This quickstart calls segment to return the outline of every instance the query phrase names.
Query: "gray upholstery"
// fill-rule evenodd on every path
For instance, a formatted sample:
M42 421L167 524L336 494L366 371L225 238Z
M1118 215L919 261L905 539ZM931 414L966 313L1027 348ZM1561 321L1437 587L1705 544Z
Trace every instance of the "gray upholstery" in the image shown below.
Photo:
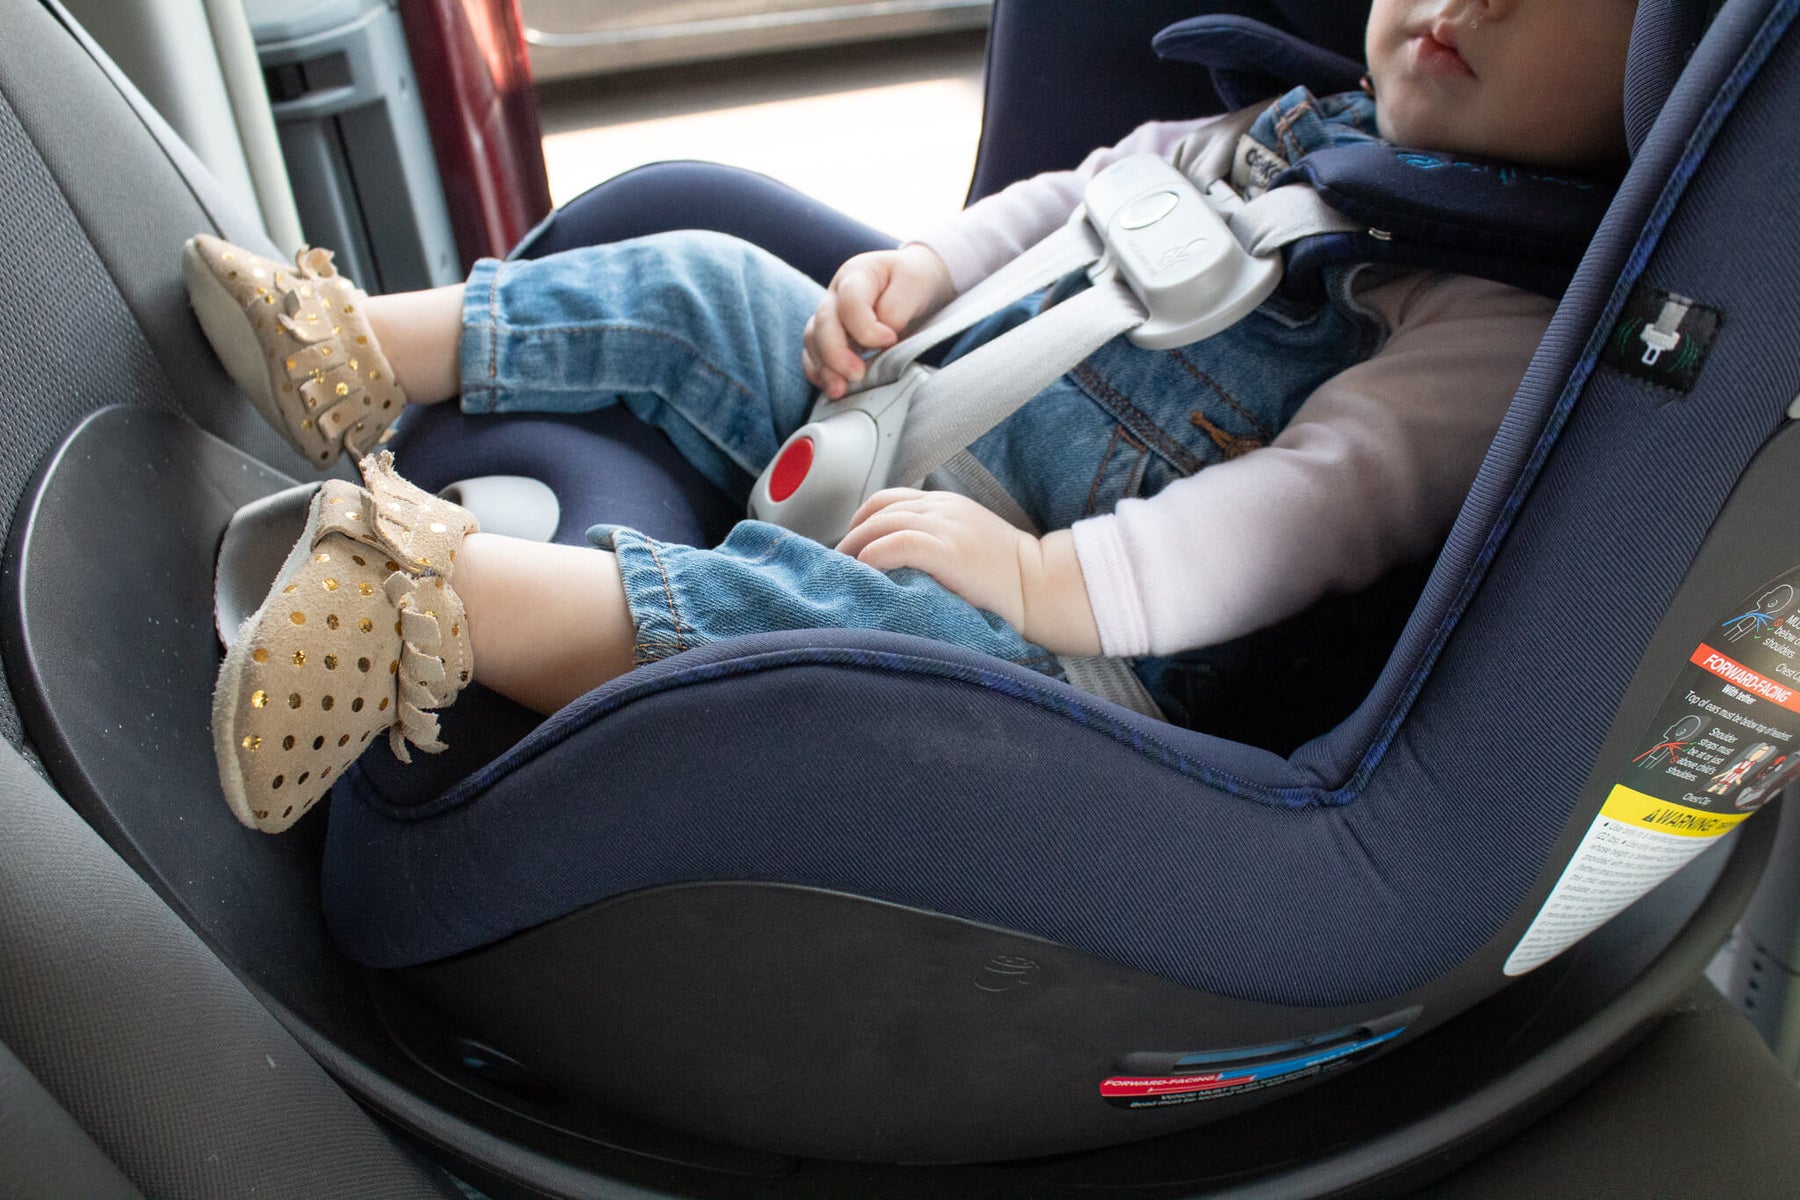
M171 250L197 230L222 226L240 235L248 228L218 193L197 194L180 169L186 150L152 135L167 131L152 113L134 106L135 96L121 77L101 67L47 8L33 0L8 0L0 49L0 239L9 249L0 278L0 343L15 349L0 358L0 532L43 458L85 414L108 404L131 403L187 413L202 426L289 472L308 474L303 462L242 400L206 348L171 265ZM16 747L22 735L11 696L0 695L0 735Z
M62 801L18 755L0 747L0 1041L140 1190L156 1197L440 1197L460 1194L417 1165L338 1088L172 911Z
M4 1045L0 1045L0 1160L0 1195L15 1200L54 1200L59 1197L79 1196L86 1200L143 1200L141 1195L81 1127Z

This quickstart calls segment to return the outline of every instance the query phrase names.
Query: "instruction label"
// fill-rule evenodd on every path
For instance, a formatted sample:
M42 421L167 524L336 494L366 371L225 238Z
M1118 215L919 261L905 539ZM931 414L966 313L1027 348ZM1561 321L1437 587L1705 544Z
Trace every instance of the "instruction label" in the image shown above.
M1796 569L1774 579L1718 624L1695 649L1644 735L1624 777L1615 784L1552 892L1503 967L1507 976L1524 974L1550 960L1653 888L1749 816L1800 774L1800 568Z

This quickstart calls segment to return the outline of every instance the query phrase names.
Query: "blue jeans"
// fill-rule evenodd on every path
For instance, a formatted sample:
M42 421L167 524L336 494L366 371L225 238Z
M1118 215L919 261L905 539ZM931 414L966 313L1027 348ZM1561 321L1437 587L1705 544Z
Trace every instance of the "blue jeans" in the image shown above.
M463 410L470 413L583 412L616 402L662 431L707 479L744 503L760 469L810 413L815 394L800 365L802 329L822 293L817 283L751 245L713 233L682 232L562 253L529 262L478 262L466 287L460 358ZM758 632L828 627L874 629L933 637L1046 671L1060 672L1054 656L1027 641L1001 619L973 607L918 570L881 572L775 525L745 520L715 549L675 546L619 526L596 526L589 539L616 552L636 632L634 658L642 664L718 639Z
M713 232L679 232L515 262L481 261L471 273L465 295L460 365L464 412L582 412L617 403L661 430L702 475L740 501L788 435L806 421L815 395L800 366L802 328L822 293L815 282L753 246ZM1116 338L977 442L971 450L1045 531L1067 526L1271 439L1314 385L1373 348L1373 338L1346 304L1302 316L1260 311L1224 335L1179 352L1151 352ZM645 663L715 639L756 632L827 627L876 629L932 637L1060 676L1056 659L989 612L979 611L918 571L880 572L781 528L745 520L715 549L674 546L616 526L598 526L589 537L617 553L637 634L636 658ZM1034 297L996 315L957 341L952 357L1031 316L1043 299Z

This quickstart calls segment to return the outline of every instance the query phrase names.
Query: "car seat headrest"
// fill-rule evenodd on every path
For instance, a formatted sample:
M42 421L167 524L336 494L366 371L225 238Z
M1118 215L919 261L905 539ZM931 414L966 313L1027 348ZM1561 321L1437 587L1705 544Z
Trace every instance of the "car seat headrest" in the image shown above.
M1240 108L1280 94L1299 84L1322 96L1356 89L1366 69L1363 63L1311 43L1256 20L1229 14L1208 14L1177 22L1160 31L1151 42L1156 54L1163 59L1191 62L1208 68L1216 92L1229 108Z
M1639 0L1628 56L1625 85L1624 112L1628 148L1635 156L1720 3L1716 0Z

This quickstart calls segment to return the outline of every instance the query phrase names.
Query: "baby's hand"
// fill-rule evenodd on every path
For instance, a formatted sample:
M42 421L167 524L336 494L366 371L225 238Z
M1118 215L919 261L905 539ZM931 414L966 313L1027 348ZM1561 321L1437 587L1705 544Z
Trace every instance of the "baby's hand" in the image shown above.
M1065 530L1040 539L1023 532L966 497L948 492L893 488L874 493L853 516L849 532L836 548L883 572L907 566L921 570L970 604L997 614L1029 640L1057 653L1098 654L1099 638L1071 538Z
M865 373L864 353L890 347L921 319L940 309L955 293L948 269L935 252L916 242L895 250L869 252L849 258L838 270L803 332L803 368L810 382L833 399L841 398Z

